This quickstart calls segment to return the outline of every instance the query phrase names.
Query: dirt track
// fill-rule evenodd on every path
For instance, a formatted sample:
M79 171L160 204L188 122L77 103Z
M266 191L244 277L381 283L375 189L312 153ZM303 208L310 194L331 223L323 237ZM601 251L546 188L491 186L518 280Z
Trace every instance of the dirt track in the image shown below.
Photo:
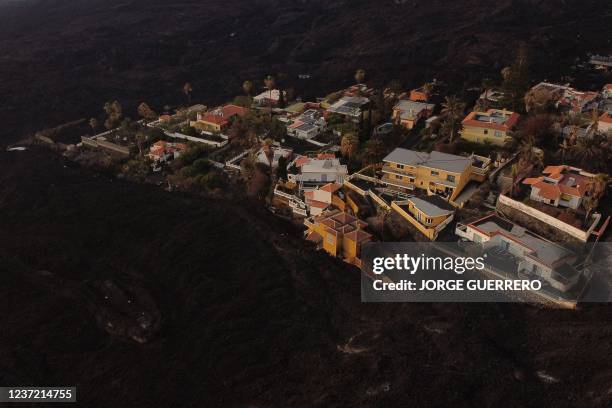
M157 406L320 407L441 406L535 406L574 407L608 406L612 405L612 314L609 306L588 306L577 312L548 310L519 305L389 304L361 304L358 272L306 247L299 237L268 213L228 203L198 200L163 192L153 187L128 184L80 170L62 167L62 162L40 151L0 153L0 267L1 279L0 385L77 385L81 406L148 407ZM161 325L148 342L140 344L121 331L106 330L97 317L102 316L130 325L130 313L91 297L95 286L110 279L129 293L146 293L136 307L159 312Z

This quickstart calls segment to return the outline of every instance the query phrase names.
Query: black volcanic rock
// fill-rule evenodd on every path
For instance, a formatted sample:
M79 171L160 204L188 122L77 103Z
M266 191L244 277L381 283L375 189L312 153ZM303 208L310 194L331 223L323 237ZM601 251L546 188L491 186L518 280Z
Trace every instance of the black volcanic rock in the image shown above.
M528 305L490 304L386 304L360 303L360 272L306 246L299 231L294 232L267 212L241 204L206 200L167 193L152 186L129 184L81 169L68 167L45 151L32 150L0 153L0 381L4 385L76 385L80 407L184 407L271 407L474 406L536 406L577 407L611 406L612 309L607 306L583 305L579 311L548 310Z

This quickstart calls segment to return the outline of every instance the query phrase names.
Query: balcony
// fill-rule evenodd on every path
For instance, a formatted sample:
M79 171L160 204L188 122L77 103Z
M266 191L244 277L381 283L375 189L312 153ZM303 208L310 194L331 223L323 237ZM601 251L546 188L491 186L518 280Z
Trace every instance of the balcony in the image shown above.
M390 186L394 186L406 189L413 190L415 189L415 184L408 181L408 176L404 176L405 178L400 180L394 177L396 176L388 174L384 174L382 180L382 182Z
M383 173L402 175L403 176L408 176L416 178L416 170L400 169L386 165L385 164L382 168Z

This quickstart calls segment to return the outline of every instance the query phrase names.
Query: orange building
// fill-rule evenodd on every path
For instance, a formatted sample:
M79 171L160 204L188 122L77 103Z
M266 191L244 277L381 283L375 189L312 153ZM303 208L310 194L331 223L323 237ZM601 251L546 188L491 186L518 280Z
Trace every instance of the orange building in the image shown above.
M372 241L372 235L363 230L368 227L368 224L349 214L338 210L325 212L319 216L307 218L304 223L308 229L306 233L307 240L315 243L331 255L335 257L341 257L345 262L361 266L361 248L363 244Z
M247 115L250 109L231 104L229 104L222 107L217 108L211 111L197 114L197 120L190 123L191 126L198 129L213 132L222 132L228 129L235 119Z

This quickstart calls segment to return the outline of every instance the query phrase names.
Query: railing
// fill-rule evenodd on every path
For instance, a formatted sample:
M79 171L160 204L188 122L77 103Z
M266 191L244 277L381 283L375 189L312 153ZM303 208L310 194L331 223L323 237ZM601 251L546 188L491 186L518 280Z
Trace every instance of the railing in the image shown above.
M403 170L393 167L386 165L382 167L382 171L385 172L396 174L404 176L416 177L416 173L415 171Z

